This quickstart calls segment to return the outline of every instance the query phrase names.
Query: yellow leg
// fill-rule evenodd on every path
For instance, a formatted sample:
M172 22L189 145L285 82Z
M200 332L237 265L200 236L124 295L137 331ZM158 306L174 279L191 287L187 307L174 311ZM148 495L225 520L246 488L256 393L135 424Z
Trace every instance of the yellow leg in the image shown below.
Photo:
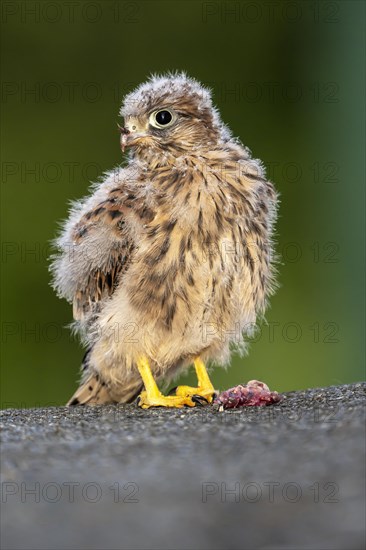
M153 377L147 358L143 357L137 363L138 368L146 390L140 393L138 405L143 408L147 408L156 406L180 408L186 406L194 407L196 403L187 395L178 396L164 396L160 391Z
M176 390L176 395L181 396L194 396L201 397L209 403L211 403L215 394L215 390L212 384L203 361L199 358L195 358L194 364L198 380L198 387L182 386L178 386Z

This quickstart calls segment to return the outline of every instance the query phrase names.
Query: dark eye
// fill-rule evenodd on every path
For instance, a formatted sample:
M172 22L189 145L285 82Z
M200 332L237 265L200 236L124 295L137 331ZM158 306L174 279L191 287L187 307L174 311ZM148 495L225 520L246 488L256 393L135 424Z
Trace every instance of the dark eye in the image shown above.
M149 121L151 125L157 128L161 128L166 127L172 123L173 121L173 113L168 110L165 109L153 112L150 116Z
M172 116L170 112L166 110L163 110L156 113L155 118L156 122L161 125L167 125L172 120Z

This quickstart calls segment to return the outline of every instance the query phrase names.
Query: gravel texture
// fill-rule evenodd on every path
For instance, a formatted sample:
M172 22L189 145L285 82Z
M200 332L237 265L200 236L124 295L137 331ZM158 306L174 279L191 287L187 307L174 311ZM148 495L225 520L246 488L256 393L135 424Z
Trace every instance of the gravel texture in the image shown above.
M2 514L1 549L239 549L363 549L365 545L364 449L365 445L364 419L366 383L347 385L287 393L279 404L220 412L211 407L179 410L154 409L140 410L134 405L16 410L1 411L2 431Z

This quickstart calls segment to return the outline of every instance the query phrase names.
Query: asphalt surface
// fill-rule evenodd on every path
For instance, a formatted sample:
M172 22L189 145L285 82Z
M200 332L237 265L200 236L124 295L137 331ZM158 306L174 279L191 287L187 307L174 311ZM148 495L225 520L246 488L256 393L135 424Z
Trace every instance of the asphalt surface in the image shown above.
M211 407L180 410L140 410L135 405L96 407L56 408L2 411L2 484L1 549L254 549L276 549L357 550L365 547L364 451L365 447L365 384L359 384L288 393L278 405L220 412Z

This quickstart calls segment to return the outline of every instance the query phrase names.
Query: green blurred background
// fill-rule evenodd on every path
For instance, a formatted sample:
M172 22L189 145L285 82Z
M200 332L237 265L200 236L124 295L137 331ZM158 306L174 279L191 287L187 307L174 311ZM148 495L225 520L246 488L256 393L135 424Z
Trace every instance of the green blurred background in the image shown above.
M357 381L364 378L364 135L364 2L239 2L162 1L106 2L2 2L2 9L2 347L1 407L26 407L64 403L75 388L83 351L66 327L72 318L71 306L57 298L50 287L47 257L60 220L67 215L68 201L84 196L90 182L122 161L116 124L122 96L153 72L181 69L212 87L215 101L228 125L264 164L282 196L278 231L278 250L281 255L280 288L247 358L235 357L228 372L217 368L212 375L215 386L222 389L256 377L280 391ZM194 381L192 372L181 380Z

